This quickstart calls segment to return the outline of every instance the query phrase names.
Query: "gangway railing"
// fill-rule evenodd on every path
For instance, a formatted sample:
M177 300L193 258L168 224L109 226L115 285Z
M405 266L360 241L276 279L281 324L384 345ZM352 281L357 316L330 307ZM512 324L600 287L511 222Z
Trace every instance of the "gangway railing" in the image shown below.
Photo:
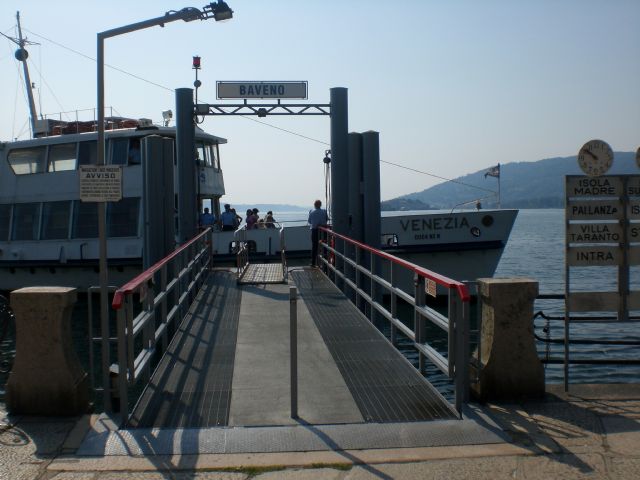
M373 322L375 311L391 324L391 342L395 344L398 331L411 340L419 355L419 370L423 374L426 358L453 381L455 397L453 407L461 417L463 404L468 402L469 388L469 311L470 295L466 285L332 231L321 226L320 259L324 272L339 286L347 287L356 295L352 300L363 311L363 301L369 308L370 318ZM427 339L426 321L447 333L447 355L440 353ZM413 328L403 323L398 314L398 300L402 300L413 308ZM446 313L441 313L427 303L426 294L436 297L442 291L446 296ZM405 291L399 284L413 274L413 292ZM385 295L390 295L389 309L382 303Z
M211 227L207 229L146 270L116 291L111 305L117 312L117 394L122 425L127 422L129 414L129 389L142 379L148 380L151 374L152 362L157 353L165 351L180 321L185 315L208 274L212 259L211 244ZM105 394L116 394L111 387L104 386ZM103 369L110 367L108 357L103 362Z

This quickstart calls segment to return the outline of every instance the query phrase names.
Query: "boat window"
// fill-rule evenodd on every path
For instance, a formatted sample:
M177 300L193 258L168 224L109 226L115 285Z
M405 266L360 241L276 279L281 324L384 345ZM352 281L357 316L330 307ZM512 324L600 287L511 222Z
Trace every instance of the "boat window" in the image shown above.
M109 237L126 237L137 236L138 232L139 202L139 198L124 198L117 202L112 202L108 203L107 214L107 229Z
M87 141L79 143L78 161L78 165L97 165L97 141Z
M0 206L0 241L4 241L8 240L10 222L11 214L11 204L4 204Z
M13 150L9 152L8 159L10 165L16 175L30 174L35 173L41 173L45 172L45 158L46 147L42 146L43 147L37 147Z
M127 165L128 147L128 138L116 138L110 140L110 163L114 165Z
M67 144L51 145L49 148L48 172L55 172L69 170L75 170L76 156L76 143L69 143Z
M213 165L214 169L219 170L220 170L220 167L218 151L218 144L214 144L210 146L210 151Z
M56 202L43 203L43 213L41 234L40 238L45 240L60 239L66 239L68 236L69 224L71 205L71 201L56 201Z
M141 151L140 138L131 138L129 142L128 161L129 165L139 165L141 162Z
M72 232L72 238L94 238L98 237L98 212L97 203L89 202L83 202L76 200L74 203L74 210Z
M14 204L14 212L12 230L12 240L36 240L38 237L38 230L40 209L41 203L23 203L23 204Z
M208 146L198 142L196 150L196 156L197 164L203 166L211 166L212 164Z

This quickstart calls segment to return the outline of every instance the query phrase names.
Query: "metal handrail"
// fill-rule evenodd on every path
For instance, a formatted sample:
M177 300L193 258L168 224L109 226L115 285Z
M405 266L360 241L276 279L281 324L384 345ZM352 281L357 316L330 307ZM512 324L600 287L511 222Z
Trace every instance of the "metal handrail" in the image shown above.
M112 307L117 313L117 351L119 404L122 425L126 422L129 414L128 395L128 388L136 384L139 379L144 378L148 379L151 372L151 362L156 351L165 351L170 341L169 334L169 326L184 317L197 292L207 276L211 263L212 256L211 247L211 227L205 230L123 286L115 292ZM135 295L141 305L141 311L134 315ZM110 395L111 389L105 387L105 395Z
M464 284L337 233L326 227L318 227L324 236L320 242L320 260L326 274L332 273L335 284L343 283L355 293L354 303L360 308L363 302L369 305L371 321L376 313L386 319L391 324L391 342L395 344L395 337L398 330L412 341L419 354L419 371L424 372L425 359L429 359L437 368L454 380L455 402L455 411L462 417L462 404L468 401L469 385L469 308L470 296L468 287ZM426 326L427 320L446 332L448 337L448 357L443 355L427 343ZM438 287L447 291L447 316L427 305L426 295L427 291L434 296ZM397 309L398 298L413 306L414 314L413 329L403 323L398 316ZM413 294L406 292L397 285L400 274L403 270L413 274L414 286ZM390 295L390 309L386 308L381 301L384 292ZM388 265L388 277L384 278L380 273ZM363 277L369 278L370 286L363 281ZM364 287L370 287L368 292Z

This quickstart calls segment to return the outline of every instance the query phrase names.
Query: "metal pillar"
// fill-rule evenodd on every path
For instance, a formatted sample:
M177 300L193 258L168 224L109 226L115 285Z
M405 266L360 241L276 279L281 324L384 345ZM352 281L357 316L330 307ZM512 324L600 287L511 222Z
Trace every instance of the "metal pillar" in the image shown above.
M348 173L348 96L347 89L343 87L330 88L331 148L331 186L332 192L331 205L333 230L338 233L348 235Z
M184 243L196 234L198 211L196 197L196 169L194 148L195 136L193 89L185 88L176 89L176 143L178 187L178 238L180 243Z
M349 237L360 242L364 241L363 212L362 179L362 134L353 132L348 134L348 153L349 157L348 170L348 180L349 184L348 188L349 220Z
M375 248L379 248L381 243L381 230L380 219L381 215L380 202L380 165L379 142L379 133L374 131L367 131L362 134L363 181L364 203L364 243Z

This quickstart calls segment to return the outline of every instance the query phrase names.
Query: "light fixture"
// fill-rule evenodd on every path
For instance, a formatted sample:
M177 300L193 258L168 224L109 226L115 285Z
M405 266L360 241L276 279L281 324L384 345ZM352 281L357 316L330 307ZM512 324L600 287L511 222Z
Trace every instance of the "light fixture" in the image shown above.
M213 2L203 8L203 17L208 19L212 15L215 21L224 21L233 18L233 12L224 0L218 0L217 2Z
M172 110L167 110L162 112L162 116L164 121L164 126L168 126L173 116Z

